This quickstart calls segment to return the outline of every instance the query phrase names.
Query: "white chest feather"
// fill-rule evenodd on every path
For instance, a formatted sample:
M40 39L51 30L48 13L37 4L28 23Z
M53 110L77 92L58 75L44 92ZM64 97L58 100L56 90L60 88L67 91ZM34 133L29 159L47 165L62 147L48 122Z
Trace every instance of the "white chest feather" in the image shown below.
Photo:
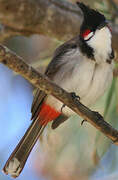
M97 61L97 63L102 63L104 61L105 63L106 59L110 58L108 56L111 52L112 51L111 46L111 33L109 29L107 28L109 27L104 27L104 28L96 30L95 35L87 42L89 46L91 46L94 50L94 54L95 58Z
M54 81L63 88L69 92L74 92L80 97L80 101L87 106L92 104L95 103L98 98L103 95L104 92L111 83L112 79L113 64L107 64L109 63L103 62L98 64L94 61L86 58L86 57L81 54L79 50L73 50L74 52L65 57L64 58L64 62L66 62L58 72L55 76ZM63 104L52 96L50 94L47 99L47 103L54 107L59 111L60 111ZM66 115L70 115L74 112L67 107L65 107L63 111ZM63 58L62 61L63 63Z

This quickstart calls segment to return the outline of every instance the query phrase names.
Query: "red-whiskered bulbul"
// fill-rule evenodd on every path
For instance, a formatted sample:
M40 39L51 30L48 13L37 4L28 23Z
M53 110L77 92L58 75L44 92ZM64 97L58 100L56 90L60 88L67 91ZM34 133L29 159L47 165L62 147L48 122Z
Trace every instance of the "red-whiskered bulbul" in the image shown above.
M103 95L105 91L111 83L113 75L113 63L114 53L111 44L111 32L109 28L108 23L103 15L97 11L92 9L80 2L77 2L77 4L82 11L84 16L82 24L80 28L80 34L75 37L57 48L52 59L47 68L45 74L52 80L61 87L69 92L74 92L80 97L80 101L85 105L88 106L96 102L97 99ZM31 111L32 113L32 122L30 126L21 140L9 158L4 167L3 170L6 174L9 174L13 177L17 177L21 172L32 149L48 122L52 121L52 128L55 129L56 128L69 117L73 114L73 111L66 106L61 112L62 103L51 95L47 95L41 90L37 89L32 105Z

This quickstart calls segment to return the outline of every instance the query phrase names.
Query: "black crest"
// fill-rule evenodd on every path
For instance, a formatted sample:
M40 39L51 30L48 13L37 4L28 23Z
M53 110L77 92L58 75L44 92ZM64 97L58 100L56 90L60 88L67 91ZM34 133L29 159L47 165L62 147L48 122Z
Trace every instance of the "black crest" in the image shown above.
M106 23L106 21L105 16L100 13L96 10L92 9L88 6L85 5L81 2L77 2L77 4L82 11L84 16L84 20L81 27L80 32L81 32L86 29L90 29L90 30L94 31L101 26L101 25Z

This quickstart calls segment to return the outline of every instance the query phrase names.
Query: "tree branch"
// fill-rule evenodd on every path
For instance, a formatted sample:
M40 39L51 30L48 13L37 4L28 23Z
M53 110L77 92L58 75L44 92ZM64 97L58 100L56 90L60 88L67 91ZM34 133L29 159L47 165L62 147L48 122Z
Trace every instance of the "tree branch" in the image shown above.
M45 35L62 40L66 40L72 37L78 33L81 17L77 6L68 2L63 0L57 1L59 0L19 0L21 1L13 0L12 1L6 0L0 0L0 21L5 25L10 27L16 31L26 34L41 34Z
M45 76L39 73L34 69L30 66L24 62L22 58L18 56L14 53L4 46L0 45L0 62L5 65L9 68L23 76L25 78L36 87L40 88L42 90L47 94L51 94L66 105L70 108L75 112L80 115L83 119L85 119L91 124L108 137L117 145L118 145L118 131L114 129L111 125L104 121L103 117L98 113L93 111L92 111L82 104L76 99L73 99L71 95L67 92L51 81Z
M0 24L0 41L1 43L5 41L3 40L5 40L12 37L13 36L22 35L20 34L24 35L24 33L20 32L17 30L11 28L7 26Z

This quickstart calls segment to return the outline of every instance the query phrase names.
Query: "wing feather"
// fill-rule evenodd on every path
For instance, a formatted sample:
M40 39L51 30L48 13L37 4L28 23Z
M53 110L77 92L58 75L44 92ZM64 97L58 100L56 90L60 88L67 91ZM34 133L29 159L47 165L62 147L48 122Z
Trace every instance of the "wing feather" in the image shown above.
M73 38L73 39L63 44L59 47L56 50L53 57L51 62L49 64L45 72L45 73L49 78L49 79L53 80L53 78L57 72L58 72L62 65L62 64L59 63L61 59L66 53L72 49L77 47L77 38ZM42 91L39 89L37 89L34 97L31 109L32 117L31 119L36 119L40 111L41 106L47 95ZM61 113L60 117L59 117L53 121L52 126L53 129L57 128L61 123L65 121L68 117L62 114Z

